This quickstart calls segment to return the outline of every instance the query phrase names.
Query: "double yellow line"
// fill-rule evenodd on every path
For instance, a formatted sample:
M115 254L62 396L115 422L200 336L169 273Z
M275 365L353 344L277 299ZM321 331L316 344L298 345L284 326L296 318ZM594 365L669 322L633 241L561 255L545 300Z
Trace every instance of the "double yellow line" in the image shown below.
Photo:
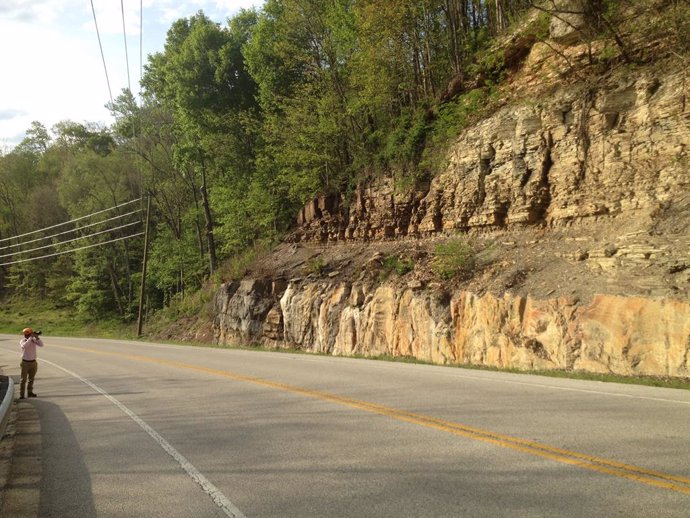
M555 447L454 422L392 408L368 402L235 373L178 362L142 356L66 346L52 346L54 347L117 357L204 373L237 381L245 382L334 403L385 416L402 421L503 447L555 461L657 487L690 495L690 478L659 472L590 455Z

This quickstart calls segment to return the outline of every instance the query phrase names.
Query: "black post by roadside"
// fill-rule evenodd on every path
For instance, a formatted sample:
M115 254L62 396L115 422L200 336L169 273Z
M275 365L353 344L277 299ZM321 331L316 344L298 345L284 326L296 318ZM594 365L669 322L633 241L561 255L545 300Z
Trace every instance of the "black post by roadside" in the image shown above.
M147 264L148 251L149 229L149 222L151 198L149 193L147 197L147 204L145 228L144 243L144 249L142 265L142 274L140 291L140 295L138 315L137 336L142 337L143 319L143 311L145 291L145 287Z

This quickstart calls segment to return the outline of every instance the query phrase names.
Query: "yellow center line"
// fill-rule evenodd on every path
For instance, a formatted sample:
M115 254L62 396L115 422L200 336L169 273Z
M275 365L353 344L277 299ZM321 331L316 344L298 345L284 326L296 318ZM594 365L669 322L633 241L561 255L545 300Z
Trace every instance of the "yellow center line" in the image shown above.
M652 486L690 494L690 478L647 469L577 452L551 446L458 423L396 409L373 403L236 373L174 361L136 355L104 351L88 348L55 345L51 347L116 357L200 372L237 381L245 382L335 403L433 429L476 440L590 470L634 481Z

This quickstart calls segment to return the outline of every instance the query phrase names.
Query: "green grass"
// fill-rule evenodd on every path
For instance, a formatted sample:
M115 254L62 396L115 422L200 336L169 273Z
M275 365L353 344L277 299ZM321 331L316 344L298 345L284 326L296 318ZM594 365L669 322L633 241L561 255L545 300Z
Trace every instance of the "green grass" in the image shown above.
M307 274L314 274L318 276L323 274L327 266L326 262L320 257L318 257L313 259L309 260L305 266L305 270Z
M0 333L21 335L22 328L28 327L42 331L44 335L61 336L115 338L130 339L134 337L136 333L135 325L128 325L113 319L103 320L85 321L78 318L66 308L56 308L32 301L12 302L4 301L0 310Z
M394 273L398 276L402 276L414 270L414 262L410 259L405 259L401 258L396 255L388 255L383 259L382 270L379 276L379 281L382 282L389 278Z
M461 274L468 274L472 272L476 265L476 257L477 253L473 245L465 240L460 238L455 238L437 246L435 250L435 256L432 263L432 270L436 275L445 280L449 280Z

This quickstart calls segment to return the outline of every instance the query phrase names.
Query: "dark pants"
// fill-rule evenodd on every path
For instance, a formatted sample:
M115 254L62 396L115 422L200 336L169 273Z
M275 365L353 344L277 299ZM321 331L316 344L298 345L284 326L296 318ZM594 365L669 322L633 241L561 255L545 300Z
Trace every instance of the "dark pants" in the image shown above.
M28 392L29 394L33 392L33 386L35 375L37 371L37 361L30 361L22 360L20 365L21 369L20 396L25 396L25 389L28 375Z

